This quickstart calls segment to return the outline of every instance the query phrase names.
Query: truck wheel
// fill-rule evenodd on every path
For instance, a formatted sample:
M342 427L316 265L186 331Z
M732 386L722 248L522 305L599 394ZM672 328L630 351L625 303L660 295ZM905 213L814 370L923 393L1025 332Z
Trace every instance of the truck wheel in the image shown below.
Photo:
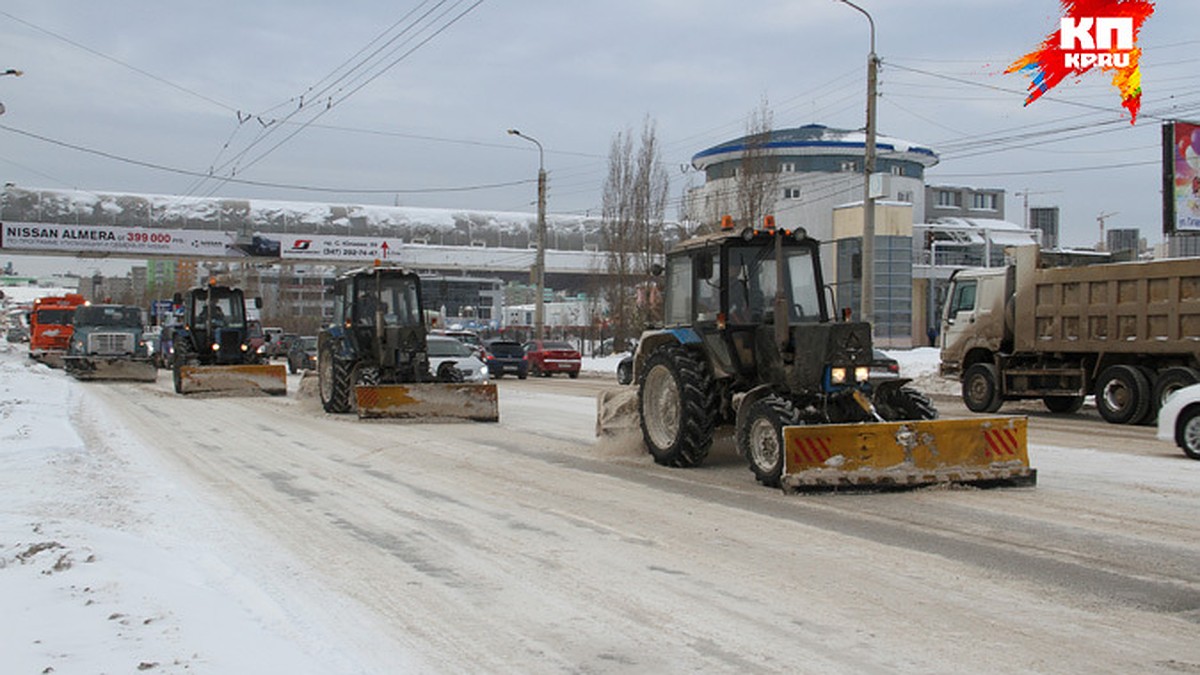
M937 419L938 415L936 408L929 397L923 393L909 386L905 385L898 387L893 387L880 391L875 402L876 407L881 416L890 421L928 420Z
M1188 367L1172 367L1163 371L1154 383L1152 396L1156 406L1160 407L1170 395L1179 389L1200 382L1200 372Z
M1084 400L1084 396L1044 396L1043 401L1044 405L1048 411L1055 413L1066 414L1078 412L1082 407Z
M352 369L349 363L335 359L331 343L327 343L322 346L318 361L319 391L320 397L324 410L331 413L341 413L350 412L350 393L352 389Z
M1001 408L1002 402L999 391L997 370L994 365L987 363L977 363L968 368L964 374L962 382L962 397L965 404L971 412L984 413L995 413Z
M1103 418L1110 423L1119 424L1136 424L1145 417L1150 406L1152 393L1147 379L1143 373L1134 366L1117 365L1106 368L1101 374L1096 383L1095 396L1097 408Z
M716 414L712 380L705 364L681 348L671 346L657 349L647 360L645 372L639 391L639 411L644 440L656 463L667 466L684 468L698 466L706 458L713 440Z
M786 426L795 426L802 423L799 413L789 401L778 396L769 395L752 402L744 417L744 423L736 431L736 441L739 452L748 460L750 469L760 483L768 487L779 487L784 465L784 443L781 430Z
M1177 421L1176 434L1176 442L1188 457L1195 460L1200 460L1200 406L1193 405L1182 411Z

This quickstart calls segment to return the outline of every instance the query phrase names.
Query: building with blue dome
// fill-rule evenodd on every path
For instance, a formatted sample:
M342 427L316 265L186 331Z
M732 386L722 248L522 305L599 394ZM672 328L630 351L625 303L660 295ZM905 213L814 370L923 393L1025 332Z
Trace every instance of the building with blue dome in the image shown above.
M774 216L777 226L788 229L803 227L813 237L825 243L822 252L826 280L834 289L837 306L850 308L855 315L860 314L863 177L866 137L862 130L842 130L814 124L794 128L773 130L761 136L747 135L698 152L692 159L692 166L705 174L704 185L690 189L684 200L687 217L709 227L728 214L736 221L746 221L738 206L748 159L753 157L756 171L768 177L763 212ZM884 346L912 346L914 333L924 334L913 317L913 223L924 223L926 194L925 171L939 162L936 152L925 146L880 134L876 139L876 161L871 183L876 213L875 297L874 318L877 343Z

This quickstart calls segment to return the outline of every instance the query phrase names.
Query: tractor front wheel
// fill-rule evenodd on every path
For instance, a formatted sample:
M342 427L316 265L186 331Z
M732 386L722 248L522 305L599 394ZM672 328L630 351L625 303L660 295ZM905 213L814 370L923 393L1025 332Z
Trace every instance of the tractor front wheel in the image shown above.
M938 419L938 411L929 397L916 389L907 385L882 389L876 397L875 404L877 409L881 416L890 421L909 421Z
M761 484L770 487L779 487L784 466L785 448L782 433L784 427L802 424L799 413L790 401L775 395L769 395L752 402L743 419L743 424L736 430L736 441L739 452L748 460L750 469Z
M191 362L195 360L191 353L190 344L183 340L178 340L174 346L173 361L172 366L174 391L178 394L183 394L182 366L191 365Z
M716 409L713 383L705 363L677 345L657 349L647 360L639 392L639 410L644 441L655 461L661 465L684 468L698 466L704 461L712 445L715 425Z

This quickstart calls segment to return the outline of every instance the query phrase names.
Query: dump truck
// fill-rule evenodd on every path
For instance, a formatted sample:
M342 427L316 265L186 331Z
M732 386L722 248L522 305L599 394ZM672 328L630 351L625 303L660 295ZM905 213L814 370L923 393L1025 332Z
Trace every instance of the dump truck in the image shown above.
M874 356L870 324L850 320L846 312L832 318L819 260L819 244L803 230L775 229L771 218L762 227L737 229L727 218L719 231L685 240L666 255L663 325L643 331L633 358L633 386L605 391L599 396L597 430L601 435L637 432L658 465L693 468L707 459L717 427L732 427L735 447L760 483L789 491L848 487L875 488L950 483L1033 485L1037 474L1028 464L1025 418L981 418L942 421L930 400L903 377L870 381L870 365Z
M85 298L78 294L66 294L59 296L46 296L35 300L29 315L29 353L30 357L54 368L61 368L63 364L63 356L67 351L73 330L72 319L76 307L84 304Z
M152 382L156 380L157 369L143 335L142 313L140 307L111 304L89 304L76 307L73 318L73 330L68 349L63 359L66 372L80 380L128 380Z
M171 332L173 382L176 393L184 394L215 392L286 394L286 372L283 366L267 364L251 347L244 293L241 289L211 283L190 290L185 297L177 293L173 299L174 304L183 306L182 324L175 325ZM255 298L255 303L261 307L261 299Z
M1078 412L1087 395L1093 395L1098 412L1109 423L1136 424L1152 422L1165 398L1178 389L1200 381L1200 261L1194 258L1147 261L1049 266L1050 255L1031 245L1012 248L1011 263L1003 267L959 270L952 277L942 315L940 374L960 380L963 401L973 412L998 412L1005 401L1039 398L1051 413Z
M496 385L489 383L466 383L453 361L444 361L432 373L426 339L428 334L418 274L398 267L375 266L353 270L338 277L333 288L333 322L319 332L317 372L321 404L328 413L356 412L360 418L453 418L498 422L499 414Z

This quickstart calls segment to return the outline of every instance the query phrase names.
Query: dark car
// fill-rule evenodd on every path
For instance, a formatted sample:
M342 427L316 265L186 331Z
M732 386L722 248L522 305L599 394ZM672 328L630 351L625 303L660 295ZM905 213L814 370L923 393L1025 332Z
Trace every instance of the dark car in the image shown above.
M301 336L292 339L287 355L289 373L295 374L301 370L315 370L317 360L317 336Z
M547 377L555 373L565 373L572 379L579 377L582 358L580 352L567 342L545 340L527 342L524 346L525 353L529 363L529 370L531 374Z
M483 342L483 359L487 365L491 378L498 379L508 374L514 374L520 379L526 379L529 371L529 364L522 346L518 341L503 339L491 339Z
M900 377L900 370L899 363L884 352L878 349L874 349L868 377L869 382L876 382L896 379Z

